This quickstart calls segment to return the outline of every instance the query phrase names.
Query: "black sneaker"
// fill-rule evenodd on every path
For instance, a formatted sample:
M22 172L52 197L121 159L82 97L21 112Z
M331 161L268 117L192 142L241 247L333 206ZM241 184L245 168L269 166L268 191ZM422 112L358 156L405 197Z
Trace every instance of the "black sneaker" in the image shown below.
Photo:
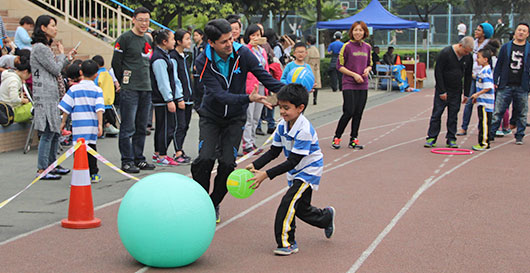
M257 128L255 133L257 134L255 135L261 135L262 136L266 134L260 129L262 128Z
M277 128L268 128L267 133L268 134L273 134L276 129Z
M131 163L122 163L122 167L121 168L124 172L129 173L138 173L140 172L140 168Z
M153 170L155 169L155 165L147 162L145 161L143 161L136 164L136 166L141 170Z
M515 143L517 145L523 145L523 139L521 138L516 138Z
M335 224L334 226L334 221L336 213L334 208L331 206L328 207L324 209L327 209L331 214L331 221L329 225L324 229L326 238L331 238L334 232Z
M220 219L219 206L217 206L216 208L215 206L216 221L216 223L220 223Z
M65 168L59 165L51 171L50 172L51 174L58 175L65 175L69 173L70 171L70 169Z

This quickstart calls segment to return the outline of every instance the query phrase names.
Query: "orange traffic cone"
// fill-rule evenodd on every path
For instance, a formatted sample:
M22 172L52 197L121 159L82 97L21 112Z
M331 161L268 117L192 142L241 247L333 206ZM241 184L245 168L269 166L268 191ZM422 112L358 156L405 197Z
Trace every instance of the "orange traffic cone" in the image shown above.
M399 55L398 56L397 54L396 59L395 65L401 65L402 64L401 59Z
M82 229L99 227L101 224L101 220L94 217L93 201L92 196L88 160L85 139L81 138L76 141L83 143L82 144L75 153L74 158L74 166L72 174L70 198L68 215L68 219L64 219L61 221L62 227L77 229Z

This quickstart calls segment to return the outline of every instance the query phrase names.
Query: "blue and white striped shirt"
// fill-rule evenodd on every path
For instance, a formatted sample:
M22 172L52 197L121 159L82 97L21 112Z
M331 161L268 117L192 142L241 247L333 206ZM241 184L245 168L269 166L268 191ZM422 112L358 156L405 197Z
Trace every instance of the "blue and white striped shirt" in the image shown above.
M98 123L97 112L101 111L105 111L104 106L103 93L101 88L96 85L93 81L86 80L82 80L79 84L72 86L65 95L58 106L64 113L71 114L72 124L72 132L74 142L79 138L84 138L86 143L95 144L97 140L98 128Z
M485 112L493 112L494 108L495 100L493 77L491 67L488 65L481 69L477 76L476 81L476 93L484 89L490 89L489 91L477 97L477 104L485 107Z
M304 156L297 166L288 172L287 175L288 185L292 186L294 179L299 179L311 185L312 189L317 190L319 185L323 170L323 156L320 149L317 134L310 122L301 113L292 127L289 131L287 122L285 120L281 120L274 135L272 145L278 147L283 147L285 157L289 157L291 152Z

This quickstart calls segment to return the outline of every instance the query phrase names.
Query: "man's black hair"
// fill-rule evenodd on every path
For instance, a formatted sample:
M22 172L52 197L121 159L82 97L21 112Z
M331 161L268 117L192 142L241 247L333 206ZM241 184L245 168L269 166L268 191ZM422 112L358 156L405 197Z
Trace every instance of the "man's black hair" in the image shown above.
M306 40L310 45L314 45L316 42L316 37L313 35L308 35L306 39Z
M293 46L293 50L294 52L297 48L302 47L306 48L307 50L307 48L306 44L305 44L301 42L298 42Z
M204 31L207 37L207 39L213 42L216 42L222 35L227 33L231 33L232 30L230 24L227 20L223 19L215 19L210 21L209 21L205 27Z
M530 31L530 27L528 23L522 22L521 22L517 24L516 28L521 25L522 25L526 26L529 31Z
M103 57L99 55L95 55L92 59L94 61L98 64L99 67L103 67L104 65L104 59Z
M138 7L138 8L134 10L133 17L134 18L139 14L146 13L150 14L150 10L144 7Z
M241 16L240 16L236 14L230 14L232 15L228 15L226 18L226 20L230 21L230 20L234 19L238 21L240 20Z
M291 83L291 84L286 85L280 89L280 90L277 94L277 99L280 101L287 101L291 103L297 107L303 104L305 108L307 105L309 96L307 91L304 86L303 86L299 84L295 84Z
M81 65L81 69L85 78L86 77L88 78L98 73L99 68L96 62L92 60L85 60Z
M248 27L247 28L244 34L243 40L247 45L250 41L250 35L251 35L259 31L263 36L263 32L262 34L261 29L257 24L253 24Z
M25 16L20 19L19 24L21 26L25 24L31 25L35 25L34 20L29 16Z
M227 20L230 24L231 25L235 23L237 23L241 29L242 25L240 21L237 19L233 18L231 19L227 19Z

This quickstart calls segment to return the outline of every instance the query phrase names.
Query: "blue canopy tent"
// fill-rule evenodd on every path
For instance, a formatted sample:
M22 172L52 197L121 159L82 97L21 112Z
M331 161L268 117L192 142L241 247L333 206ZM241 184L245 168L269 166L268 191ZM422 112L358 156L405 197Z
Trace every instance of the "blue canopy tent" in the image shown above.
M372 0L365 8L353 16L341 19L330 21L325 21L317 22L317 33L319 29L336 29L341 30L350 28L355 21L364 21L368 27L371 27L375 30L406 29L415 29L415 57L417 54L417 29L429 29L429 23L419 22L406 20L392 14L383 7L378 0ZM429 43L427 43L427 64L428 66L429 54ZM414 73L416 77L416 65Z

